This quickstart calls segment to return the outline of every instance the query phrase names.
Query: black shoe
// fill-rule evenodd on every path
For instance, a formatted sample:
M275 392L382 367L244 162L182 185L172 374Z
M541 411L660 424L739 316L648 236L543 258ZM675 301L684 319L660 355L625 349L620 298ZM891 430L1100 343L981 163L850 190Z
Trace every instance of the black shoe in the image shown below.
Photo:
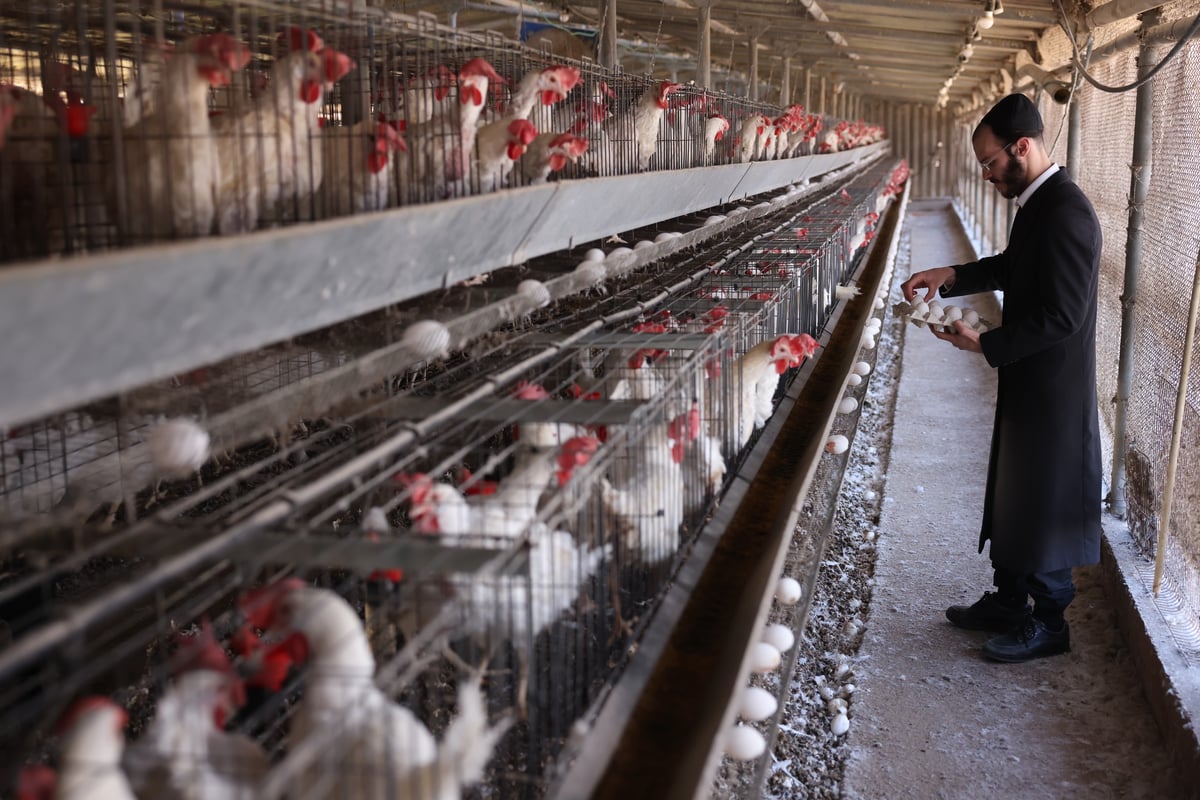
M985 591L982 598L971 606L951 606L945 612L948 620L956 626L964 629L1000 632L1006 632L1022 622L1028 612L1028 605L1023 605L1018 608L1013 608L1001 602L997 594Z
M1070 651L1069 627L1064 619L1061 629L1056 631L1048 629L1045 623L1030 614L1023 622L1008 633L993 638L984 643L982 650L984 655L994 660L1012 663L1018 663Z

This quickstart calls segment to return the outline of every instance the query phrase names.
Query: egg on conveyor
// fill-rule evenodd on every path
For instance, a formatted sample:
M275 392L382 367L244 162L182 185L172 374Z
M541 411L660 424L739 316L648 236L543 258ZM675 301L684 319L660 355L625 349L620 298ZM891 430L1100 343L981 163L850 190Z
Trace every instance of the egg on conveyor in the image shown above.
M605 259L606 255L602 249L598 248L589 248L584 254L584 261L602 261Z
M787 577L783 577L778 582L775 596L778 602L784 605L789 606L795 605L801 599L802 593L801 585L793 578Z
M607 272L606 268L602 262L588 261L583 261L576 266L574 273L591 287L604 281L607 276Z
M210 439L209 434L193 420L184 418L175 418L158 423L149 431L146 441L152 462L159 472L168 477L186 477L200 468L208 458Z
M852 368L852 372L861 376L867 376L871 371L871 364L866 361L857 361Z
M862 383L863 379L860 375L854 373L850 373L847 377L846 381L848 386L854 387L858 386Z
M876 344L875 337L869 334L865 334L862 338L861 345L862 348L868 350L874 349Z
M847 450L849 445L848 438L841 434L833 434L828 439L825 446L826 451L832 454L839 454L843 453Z
M756 642L749 647L750 671L761 674L774 671L780 666L782 659L781 652L773 646L765 642Z
M723 215L711 215L705 219L703 224L706 226L713 225L725 221L726 217Z
M520 282L517 287L517 292L524 297L540 308L548 305L551 301L551 295L548 288L540 281L532 279L527 279Z
M634 251L630 248L625 246L619 246L610 251L606 259L615 259L632 253Z
M882 309L886 306L883 297L876 297L873 303L873 309L877 310Z
M765 739L762 734L752 727L745 725L736 725L727 732L725 739L725 752L728 757L735 760L746 761L758 758L765 752L766 744Z
M843 397L838 406L838 413L847 414L854 412L858 407L858 402L855 398L849 397Z
M655 243L650 240L639 240L634 247L635 250L641 250L654 245Z
M773 715L778 708L778 703L774 695L761 687L749 686L744 689L739 699L738 715L745 721L754 722L763 720Z
M791 649L795 642L795 636L792 630L786 626L778 623L772 623L765 626L762 635L761 640L766 643L771 645L782 653Z
M848 717L845 713L838 713L833 718L831 722L831 732L836 736L840 737L848 732L850 725Z
M442 323L435 320L421 320L410 325L405 331L402 338L402 344L407 348L420 360L429 360L439 358L448 354L451 338L448 328Z

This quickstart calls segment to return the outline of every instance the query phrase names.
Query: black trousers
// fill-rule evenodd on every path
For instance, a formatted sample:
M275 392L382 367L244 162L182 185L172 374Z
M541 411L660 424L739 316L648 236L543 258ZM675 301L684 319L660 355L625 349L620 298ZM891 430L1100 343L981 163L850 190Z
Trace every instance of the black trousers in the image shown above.
M1015 606L1025 605L1027 595L1033 598L1034 606L1033 615L1054 628L1063 620L1063 613L1075 597L1076 592L1071 568L1047 572L1031 573L1019 573L995 566L994 582L1001 599Z

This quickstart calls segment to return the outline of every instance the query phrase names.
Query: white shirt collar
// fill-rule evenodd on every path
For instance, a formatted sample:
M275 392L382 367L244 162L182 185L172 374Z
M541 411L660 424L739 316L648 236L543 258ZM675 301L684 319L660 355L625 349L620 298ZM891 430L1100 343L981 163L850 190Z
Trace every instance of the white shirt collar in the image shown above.
M1038 188L1055 173L1061 168L1055 163L1051 163L1049 167L1042 172L1021 194L1016 201L1017 208L1023 207Z

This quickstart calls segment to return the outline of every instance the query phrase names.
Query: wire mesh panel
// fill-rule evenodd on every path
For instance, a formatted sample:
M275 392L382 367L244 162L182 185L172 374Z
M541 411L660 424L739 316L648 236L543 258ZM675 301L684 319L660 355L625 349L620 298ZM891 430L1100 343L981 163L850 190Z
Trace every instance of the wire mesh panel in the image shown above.
M13 261L173 239L225 235L574 177L588 177L782 158L870 144L881 129L806 113L799 105L781 109L666 81L608 72L591 63L556 59L497 36L452 30L426 16L412 17L364 7L349 17L306 6L210 2L185 6L118 4L109 18L78 0L48 10L0 5L6 25L0 44L0 80L5 84L0 145L0 196L12 213L0 215L0 260Z
M772 412L777 389L806 354L789 336L818 331L838 298L823 302L818 287L844 280L855 230L889 175L879 164L845 185L849 203L836 191L811 209L813 233L801 241L795 212L755 223L751 242L718 239L713 253L683 251L660 265L613 275L587 297L564 299L444 357L420 364L383 358L414 322L513 291L509 281L572 271L579 257L550 258L521 272L366 317L270 350L216 364L107 402L16 429L0 442L9 512L0 611L11 646L0 652L0 743L21 762L44 762L70 745L49 731L71 701L96 692L118 701L130 713L129 748L143 759L174 712L176 692L208 680L220 690L230 661L252 683L247 703L225 709L232 723L217 730L249 737L247 774L257 796L335 796L342 788L331 774L366 787L483 786L499 796L537 796L566 738L612 685L757 428ZM220 426L234 444L176 475L130 474L165 408ZM180 663L177 631L198 642L208 618L212 633L204 668ZM83 481L88 464L106 461L120 490L108 504ZM374 364L373 379L326 399L315 386ZM63 614L69 615L72 647L47 650Z

